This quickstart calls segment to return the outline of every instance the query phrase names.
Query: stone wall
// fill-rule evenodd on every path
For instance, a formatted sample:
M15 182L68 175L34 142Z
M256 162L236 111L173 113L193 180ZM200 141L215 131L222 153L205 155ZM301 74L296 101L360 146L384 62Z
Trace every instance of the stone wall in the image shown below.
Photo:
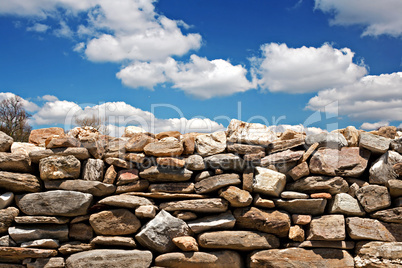
M29 143L17 143L0 131L0 267L192 267L402 267L402 135L393 127L387 127L371 133L357 130L353 127L309 136L289 130L282 133L274 133L264 125L232 120L227 130L210 134L167 132L155 134L133 131L129 126L122 138L114 138L102 135L92 128L75 128L66 135L60 127L32 131Z

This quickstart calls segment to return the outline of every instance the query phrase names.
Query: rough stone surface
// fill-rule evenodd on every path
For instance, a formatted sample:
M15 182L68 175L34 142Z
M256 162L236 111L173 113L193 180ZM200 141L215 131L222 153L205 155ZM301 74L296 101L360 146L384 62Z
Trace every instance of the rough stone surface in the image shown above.
M52 191L37 193L32 193L21 195L16 197L16 202L21 211L28 215L36 215L59 216L70 216L86 215L88 208L92 201L92 195L90 194L72 191L55 190L57 191Z
M194 183L190 182L184 182L180 183L168 183L152 184L150 185L148 190L151 192L155 192L174 193L193 193L194 191Z
M298 151L286 150L286 151L274 153L267 156L261 159L261 165L267 167L265 166L274 165L285 165L289 163L295 163L299 160L300 160L304 153L304 151Z
M348 147L358 147L359 145L360 132L353 126L349 126L344 129L343 129L339 132L342 133L348 143Z
M55 239L61 241L68 241L68 229L67 225L54 225L50 226L42 225L36 226L30 226L10 227L8 231L10 236L15 242L20 243L25 242L42 239Z
M391 149L399 153L402 153L402 137L400 137L400 138L392 140L390 145Z
M214 213L223 212L227 210L228 206L228 202L220 198L206 198L208 199L193 200L189 200L175 201L163 203L160 204L159 208L168 211L189 211L207 213Z
M357 192L356 190L356 195L360 203L363 207L365 211L370 213L371 212L385 208L389 207L391 204L391 200L387 187L383 186L373 185L369 185L367 186L361 187Z
M135 237L138 242L145 247L158 252L163 253L174 251L177 247L175 245L172 240L174 237L185 236L190 234L190 229L184 221L174 217L167 212L163 210L161 210L156 217L147 223Z
M97 236L93 239L92 239L90 243L93 247L110 246L114 248L124 247L125 248L136 248L136 244L135 241L132 237L112 236Z
M154 218L156 215L156 211L157 213L155 206L151 205L144 205L137 207L135 210L135 215L140 218L142 219L147 218Z
M138 173L139 173L138 169L129 169L125 170L122 170L118 172L116 184L117 186L121 185L125 185L139 180L139 178Z
M209 177L198 182L194 185L195 191L198 194L203 194L210 193L219 189L226 186L233 185L237 185L241 184L241 181L238 174L232 173L234 174L223 174L210 177Z
M62 255L69 255L80 252L87 251L92 249L92 247L90 244L81 242L79 241L74 241L72 242L68 242L61 245L58 250Z
M144 163L144 162L146 158L145 154L141 153L127 153L125 154L124 155L124 159L127 161L136 163L140 164Z
M286 182L286 175L266 168L260 167L256 167L255 171L256 173L253 183L252 187L254 192L278 197L283 190L285 186Z
M212 252L176 252L159 255L155 260L155 265L160 267L177 268L239 268L243 267L241 257L239 253L232 251L216 251Z
M126 169L130 167L129 163L126 161L125 160L114 157L109 157L105 159L105 162L110 165L114 165L114 166Z
M63 129L58 127L53 127L49 128L45 128L32 130L29 137L29 142L35 144L35 145L44 147L45 145L45 141L50 137L57 136L64 136L65 134Z
M13 142L11 146L11 153L16 154L22 154L28 156L29 156L30 152L34 151L38 151L45 150L45 148L44 147L40 147L30 143L24 142Z
M293 214L293 213L298 214L298 213L303 214L319 215L323 214L326 206L327 200L325 199L301 199L283 200L279 199L274 201L277 208L283 209Z
M33 262L31 262L27 263L27 268L64 268L65 266L65 262L63 258L61 257L52 257L50 258L38 258Z
M218 154L214 155L204 158L204 161L207 168L214 169L230 170L241 171L244 169L244 161L238 156L231 153L227 153L225 154Z
M99 249L83 252L77 253L70 256L66 261L66 268L82 268L99 267L118 268L123 267L144 268L148 268L152 262L152 254L150 251L138 250L120 250L112 249L106 250Z
M265 156L265 149L267 149L263 146L246 144L234 143L228 143L227 146L227 151L231 153L240 154L240 155L251 154L264 153Z
M393 208L385 210L378 211L370 215L372 217L384 222L397 223L402 224L402 207L395 207L397 208Z
M292 179L296 181L297 180L303 177L305 177L309 175L310 173L309 167L307 162L302 162L290 170L288 173L289 176L293 178Z
M148 180L138 180L138 181L124 185L117 186L115 194L119 194L133 192L145 191L149 186L149 184Z
M140 206L153 205L153 204L149 199L142 197L131 195L126 194L123 194L119 195L115 195L104 198L97 203L101 204L111 206L134 209Z
M0 171L0 188L16 193L23 192L39 192L41 188L40 189L40 184L39 180L36 176L26 173L15 173L3 171Z
M24 248L17 247L0 247L0 262L8 262L6 263L12 262L20 262L28 258L44 258L54 256L58 255L57 254L57 250L47 249ZM4 268L12 267L11 264L6 264Z
M329 213L334 214L343 214L349 216L364 216L365 212L361 205L359 204L358 200L354 198L350 195L346 193L340 193L336 195L335 196L332 202L330 203L329 208Z
M361 242L357 243L356 248L356 257L354 258L355 262L355 267L363 267L367 268L372 267L385 267L396 268L402 266L402 242L378 242Z
M3 152L0 152L0 170L13 172L28 173L33 171L32 167L31 166L31 162L28 156L24 154L19 154Z
M7 207L12 203L14 198L14 194L11 192L6 192L2 194L0 194L0 209L6 208Z
M91 226L87 224L83 223L78 223L74 224L71 224L69 230L69 237L71 240L88 241L92 239L93 237L93 230Z
M102 160L98 159L88 159L85 163L83 169L83 175L82 175L84 180L95 181L103 181L104 163Z
M285 244L285 247L290 247L309 248L327 248L342 249L349 250L354 249L355 245L355 242L351 241L304 241L300 243L293 242Z
M188 222L188 225L193 232L195 233L199 233L210 230L223 229L232 229L235 225L236 220L232 214L230 210L225 212L217 215L212 215L201 218Z
M188 157L187 157L185 161L186 162L185 165L187 169L192 170L204 170L205 168L205 164L203 158L199 155L192 155Z
M209 134L200 135L195 138L195 142L196 148L197 153L203 157L212 155L220 153L225 151L226 147L226 135L224 131L220 131Z
M345 225L345 220L343 215L325 215L319 217L313 218L310 224L307 235L307 240L314 240L335 241L340 241L345 240L346 236Z
M80 180L54 180L50 181L45 181L44 184L46 189L53 190L59 190L76 191L91 194L95 196L104 196L112 194L115 192L116 188L114 185L110 184L103 183L98 181Z
M146 155L150 155L159 157L170 156L177 156L181 155L184 149L182 143L176 139L173 141L169 140L167 141L163 141L163 140L147 144L144 148L144 151Z
M360 139L359 146L367 149L374 153L380 154L384 154L389 148L391 140L387 138L369 133L365 132L364 132L360 134Z
M292 221L294 224L301 225L306 225L310 223L312 219L311 215L294 214L292 216Z
M71 137L65 136L63 137L49 137L49 138L45 140L45 147L49 149L56 148L75 147L80 147L81 145L80 141L78 139Z
M308 199L309 197L310 196L304 193L302 193L291 191L283 191L280 195L281 198L284 199Z
M69 222L69 219L66 217L43 216L18 216L16 217L15 217L14 221L19 224L65 224Z
M321 132L323 133L308 135L305 140L306 145L309 146L313 145L314 143L318 143L319 148L320 147L335 148L340 148L348 145L347 141L343 135L339 133L329 133Z
M280 237L287 237L289 231L290 225L290 216L286 213L275 210L273 211L264 210L253 207L250 208L239 208L234 211L234 216L236 219L236 226L241 228L252 229L268 233L274 234Z
M96 234L105 235L127 235L135 233L141 226L140 222L135 215L126 209L115 209L113 210L107 210L97 213L90 215L89 221Z
M397 134L397 128L394 126L382 126L378 131L378 135L384 137L391 139L394 139Z
M370 174L369 178L369 182L375 184L377 184L386 185L389 180L393 180L397 178L398 176L393 167L389 158L389 152L388 152L384 154L374 162L370 168L369 173Z
M402 225L398 224L390 223L383 223L379 221L374 219L354 217L349 217L351 218L346 218L347 231L350 237L355 240L367 240L388 241L390 242L401 241L402 237Z
M81 164L77 158L73 156L49 156L49 157L41 159L39 164L40 176L41 180L64 179L75 179L79 178L80 174Z
M297 147L305 144L305 137L303 136L296 137L291 139L282 140L283 135L280 140L274 140L269 146L269 152L272 153L283 151Z
M0 234L7 232L8 228L12 225L14 218L18 216L19 212L19 211L17 208L13 207L8 207L10 208L2 209L0 211Z
M324 193L326 192L322 193L314 193L309 196L314 199L319 198L328 199L332 199L332 195L328 193Z
M56 249L60 246L58 240L54 239L37 239L39 240L35 240L27 242L23 242L20 246L23 248L43 248Z
M9 152L14 140L12 140L14 139L5 133L1 131L0 132L0 152Z
M112 184L114 183L117 176L117 172L116 172L114 167L112 164L106 171L104 176L103 183Z
M237 187L233 186L229 186L226 190L222 191L221 190L220 196L228 201L232 207L244 207L248 206L252 203L253 199L251 195L248 191L242 190Z
M162 167L153 166L139 173L140 177L148 180L151 182L167 182L182 181L186 181L190 179L193 172L187 169L177 169Z
M227 138L229 142L251 144L267 146L276 138L274 133L266 126L262 124L256 123L248 123L240 121L241 120L232 119L227 129L227 134L228 138Z
M191 236L182 236L180 237L176 237L172 239L173 243L179 248L183 251L199 251L198 244L195 238Z
M289 236L288 234L289 239L294 240L292 241L297 241L301 242L304 241L305 237L305 233L303 228L298 225L294 225L296 226L291 226L289 230Z
M126 151L131 152L141 152L145 149L143 148L150 143L155 142L155 139L148 133L133 133L131 136L130 140L125 144L125 147Z
M326 192L331 194L335 194L345 192L347 192L349 189L348 183L341 177L337 177L315 176L310 176L298 180L292 183L287 184L286 190L308 193Z

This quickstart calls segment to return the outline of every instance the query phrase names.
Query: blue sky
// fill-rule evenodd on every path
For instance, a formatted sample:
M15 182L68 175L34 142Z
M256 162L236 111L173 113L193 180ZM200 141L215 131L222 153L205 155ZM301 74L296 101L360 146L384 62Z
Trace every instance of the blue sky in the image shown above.
M105 118L111 130L121 132L126 125L137 125L155 132L166 130L193 131L212 131L225 128L231 118L267 124L285 124L332 129L354 125L359 128L370 129L383 125L402 125L402 1L398 0L197 0L122 0L118 1L98 0L0 0L0 99L16 94L21 96L28 111L33 115L30 122L34 128L61 126L67 129L73 126L74 118L95 115Z

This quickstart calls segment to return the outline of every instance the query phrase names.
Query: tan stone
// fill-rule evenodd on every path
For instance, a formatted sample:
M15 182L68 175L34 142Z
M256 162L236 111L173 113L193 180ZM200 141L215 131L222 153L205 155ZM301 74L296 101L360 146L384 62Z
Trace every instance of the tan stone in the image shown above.
M193 173L193 172L185 168L179 169L157 166L153 166L151 167L146 169L140 172L140 174L139 174L141 178L146 179L151 182L173 182L186 181L190 179Z
M294 137L296 138L282 140L282 136L280 140L275 140L269 145L268 149L269 153L273 153L283 151L297 147L305 144L305 137L303 136L299 137Z
M156 207L153 205L144 205L137 207L135 210L135 214L137 217L142 219L147 218L154 218L156 215Z
M174 193L193 193L194 191L194 183L190 182L181 182L177 183L170 183L152 184L150 185L148 190L151 192L155 192Z
M220 196L228 201L232 207L243 207L248 206L252 203L253 199L251 195L248 191L242 190L234 186L229 186L226 190L222 191L221 190Z
M74 147L80 147L81 145L80 141L78 139L66 136L62 137L58 137L52 136L54 137L50 137L45 140L45 147L49 149L55 148Z
M0 170L12 172L27 173L31 173L33 172L33 168L31 167L31 163L30 159L27 155L23 154L17 154L4 152L0 152Z
M187 221L197 219L197 215L195 213L187 211L176 211L173 213L173 217L174 216L185 221Z
M114 157L109 157L105 159L105 162L110 165L115 165L113 166L119 167L125 169L129 168L130 166L128 162L122 159L121 159Z
M240 254L236 252L232 251L216 251L214 252L175 252L163 254L155 258L155 265L160 267L175 268L239 268L243 267L242 260Z
M192 200L173 201L169 202L160 204L159 208L168 211L188 211L199 212L212 213L223 212L227 210L228 206L228 202L220 198L206 198L208 199Z
M242 178L242 189L247 191L252 193L253 189L254 169L255 168L248 167L243 171Z
M125 147L126 151L131 152L141 152L143 151L145 146L150 143L155 142L155 139L149 134L151 133L133 133L131 136L130 140L125 144Z
M305 241L301 242L294 242L286 243L284 246L287 248L293 247L306 248L328 248L341 249L350 250L354 249L355 246L355 242L351 241Z
M342 130L341 131L341 132L347 141L348 143L348 147L355 147L359 146L359 142L360 132L353 126L349 126Z
M58 255L57 254L57 250L49 249L40 249L30 248L10 247L0 247L0 262L20 262L28 258L44 258L54 256Z
M256 123L249 123L241 121L236 119L232 119L227 129L227 138L229 142L251 144L268 146L270 143L276 139L276 135L266 126L262 124Z
M24 192L38 192L41 190L41 186L38 178L35 176L31 174L25 173L14 173L10 172L0 171L0 188L5 189L3 190L10 191L15 193Z
M225 151L226 147L226 135L224 131L220 131L214 133L201 135L197 136L195 140L196 148L197 153L203 157L212 155L220 153Z
M393 242L402 240L402 224L384 223L374 219L354 217L348 217L346 221L347 230L350 237L355 240L372 240Z
M146 155L156 156L159 157L176 156L180 156L182 153L184 149L182 143L177 140L171 140L163 141L165 140L161 140L159 141L147 144L144 148L144 151Z
M98 202L100 204L110 206L121 207L125 208L134 209L140 206L154 205L152 201L146 198L127 194L121 194L119 195L115 195L104 198Z
M71 224L69 230L69 237L71 240L88 241L92 239L93 237L93 230L91 226L87 224L83 223L79 223L75 224Z
M230 174L224 174L212 176L202 180L198 182L194 185L196 194L204 194L212 192L217 190L223 187L233 185L237 185L241 183L241 181L238 174L232 173Z
M111 236L96 236L95 238L91 240L90 245L93 247L103 247L101 246L117 248L120 247L136 248L136 244L134 239L131 237Z
M172 167L181 168L185 166L185 160L177 158L169 157L158 157L156 160L158 165L163 166L167 166Z
M71 156L50 156L46 158L41 159L39 164L40 176L42 180L66 179L77 179L80 175L81 168L81 164L79 160L75 157L70 155Z
M301 225L306 225L310 223L312 219L311 215L294 214L292 214L292 221L294 224Z
M298 225L294 225L296 226L291 226L289 230L289 234L288 236L291 240L300 242L304 241L305 237L305 233L303 229Z
M292 168L288 173L288 175L292 177L295 181L303 177L305 177L309 175L310 173L309 167L307 163L308 162L303 162Z
M68 255L85 251L88 251L92 249L92 245L78 241L72 241L74 242L69 242L62 244L60 248L58 250L61 254L66 255Z
M307 240L314 240L335 241L343 241L346 237L345 224L345 220L343 215L324 215L322 216L313 218L309 226L307 234Z
M141 153L126 153L125 155L124 153L124 158L127 162L128 161L140 164L144 163L146 157L145 154Z
M176 237L172 239L173 243L179 248L183 251L199 251L198 246L196 239L190 236L183 236L179 237Z
M378 135L386 138L393 139L396 137L397 133L397 128L394 126L383 126L385 127L381 127L378 131Z
M31 131L29 138L29 142L34 144L38 146L45 146L45 142L47 138L57 135L60 136L64 136L65 134L63 129L58 127L53 127L49 128L37 129Z
M14 218L18 216L19 212L19 211L17 208L13 207L9 207L5 209L0 209L0 234L5 233L6 233L8 229L12 224L14 220Z
M320 215L324 213L327 202L327 200L325 199L294 199L288 200L276 199L275 202L276 207L280 209L283 209L293 214L303 214Z
M112 164L106 171L104 176L103 183L110 184L114 184L115 180L117 176L117 172L116 172L114 167Z
M319 143L317 142L309 146L309 147L306 152L304 152L303 156L299 159L298 163L306 162L310 157L317 149L319 147Z
M97 213L91 215L89 221L96 234L107 235L126 235L135 233L140 228L141 224L135 215L126 209L117 209L113 210L107 210Z
M362 205L366 212L374 212L374 211L389 207L391 204L391 200L387 187L383 186L375 185L369 185L367 186L361 187L356 193L356 195L361 205Z
M178 131L164 131L166 132L161 132L155 135L155 138L159 140L164 139L162 138L172 137L178 139L176 140L180 140L181 133Z

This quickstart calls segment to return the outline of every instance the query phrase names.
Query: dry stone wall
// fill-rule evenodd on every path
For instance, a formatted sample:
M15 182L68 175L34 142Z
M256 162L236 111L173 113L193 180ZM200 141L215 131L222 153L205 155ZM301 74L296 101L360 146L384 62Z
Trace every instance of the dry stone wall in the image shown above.
M387 127L371 133L360 131L352 127L327 133L307 135L290 130L276 134L264 125L232 120L227 130L210 134L169 132L155 134L133 131L129 127L123 137L117 138L102 135L92 128L75 128L67 134L58 127L31 131L30 143L17 143L0 131L0 267L186 267L402 267L402 135L393 127Z

